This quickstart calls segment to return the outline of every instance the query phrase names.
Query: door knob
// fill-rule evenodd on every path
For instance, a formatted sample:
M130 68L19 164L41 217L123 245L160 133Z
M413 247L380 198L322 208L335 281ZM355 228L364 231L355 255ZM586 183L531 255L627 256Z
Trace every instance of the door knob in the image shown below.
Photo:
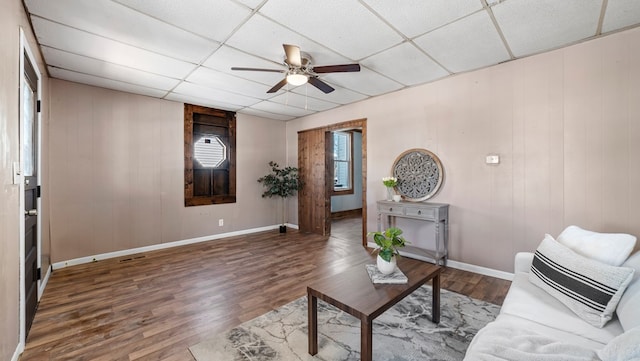
M25 215L30 216L37 216L37 213L38 215L37 209L33 209L29 210L25 210Z

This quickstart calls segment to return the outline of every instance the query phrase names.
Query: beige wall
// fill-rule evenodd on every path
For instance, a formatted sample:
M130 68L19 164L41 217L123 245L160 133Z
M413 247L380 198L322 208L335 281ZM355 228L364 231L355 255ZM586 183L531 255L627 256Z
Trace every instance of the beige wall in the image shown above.
M443 162L446 178L442 191L431 201L450 203L450 255L453 260L511 272L514 252L535 249L546 232L556 237L566 225L574 224L597 231L629 233L640 236L640 115L640 30L634 29L574 46L442 80L292 121L287 123L288 160L290 164L297 164L297 131L353 119L367 118L368 229L375 230L375 202L386 195L380 179L388 175L395 158L403 151L412 148L426 148L436 153ZM485 165L485 156L491 153L500 154L500 165ZM289 218L297 220L297 209L292 207Z
M260 198L262 191L257 179L269 171L267 163L271 160L283 163L285 159L285 126L283 122L237 114L237 203L184 208L183 104L52 79L51 84L52 101L50 126L51 206L52 262L57 262L109 252L278 224L278 201ZM224 219L224 227L218 227L218 219Z
M17 0L0 0L0 61L0 360L10 360L19 345L19 278L20 256L19 252L20 236L19 222L20 208L20 187L12 183L12 162L19 162L19 84L20 26L24 29L25 35L41 71L46 71L21 2ZM49 239L45 231L48 226L47 209L42 209L40 220L43 224L43 270L49 266ZM48 80L43 73L42 91L43 107L43 143L47 143L47 116L48 112L47 97ZM43 163L43 208L47 207L46 190L47 167Z

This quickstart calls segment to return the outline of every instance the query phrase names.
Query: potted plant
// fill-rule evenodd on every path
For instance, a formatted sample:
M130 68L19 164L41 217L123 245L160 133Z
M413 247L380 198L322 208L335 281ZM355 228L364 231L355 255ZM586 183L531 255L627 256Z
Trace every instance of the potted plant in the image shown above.
M262 195L263 198L268 197L270 198L276 196L281 197L283 206L282 221L280 228L280 233L286 233L285 217L286 211L285 205L286 198L295 195L296 191L300 190L303 185L299 178L298 168L292 167L288 167L280 168L278 164L270 160L271 173L259 178L257 181L265 186L266 189Z
M398 248L404 247L407 242L402 235L403 231L396 227L391 227L382 232L368 232L367 237L372 236L377 246L373 251L378 253L377 262L377 266L380 272L384 274L389 274L394 271L397 263L396 256L399 256L399 252Z

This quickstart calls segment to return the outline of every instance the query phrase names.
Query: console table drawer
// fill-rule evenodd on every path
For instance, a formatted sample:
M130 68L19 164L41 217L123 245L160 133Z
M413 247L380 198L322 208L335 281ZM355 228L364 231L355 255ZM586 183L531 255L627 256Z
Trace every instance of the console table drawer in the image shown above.
M430 219L434 219L435 217L435 210L432 208L413 208L407 207L405 210L405 214L408 216L421 218Z
M403 215L403 207L399 206L382 205L378 205L378 208L379 212L387 214L399 215Z

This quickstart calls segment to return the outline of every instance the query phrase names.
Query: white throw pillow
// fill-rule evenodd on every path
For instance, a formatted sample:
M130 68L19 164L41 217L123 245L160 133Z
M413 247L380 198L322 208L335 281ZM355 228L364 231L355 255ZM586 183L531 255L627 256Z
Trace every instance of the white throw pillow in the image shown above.
M628 267L636 270L633 278L619 302L616 312L621 325L624 330L627 331L634 328L640 328L640 250L628 258L623 265L623 267ZM640 345L640 340L638 342Z
M585 230L573 225L567 227L557 238L558 242L566 246L582 256L614 266L620 266L628 258L636 243L636 237L632 235L619 233L601 233Z
M601 328L610 320L625 289L633 277L634 269L630 268L610 266L582 256L554 240L548 233L539 246L535 253L529 276L529 281L541 288L564 304L581 318L593 326Z
M627 361L640 360L640 327L636 327L614 338L602 349L598 351L598 356L604 361Z

